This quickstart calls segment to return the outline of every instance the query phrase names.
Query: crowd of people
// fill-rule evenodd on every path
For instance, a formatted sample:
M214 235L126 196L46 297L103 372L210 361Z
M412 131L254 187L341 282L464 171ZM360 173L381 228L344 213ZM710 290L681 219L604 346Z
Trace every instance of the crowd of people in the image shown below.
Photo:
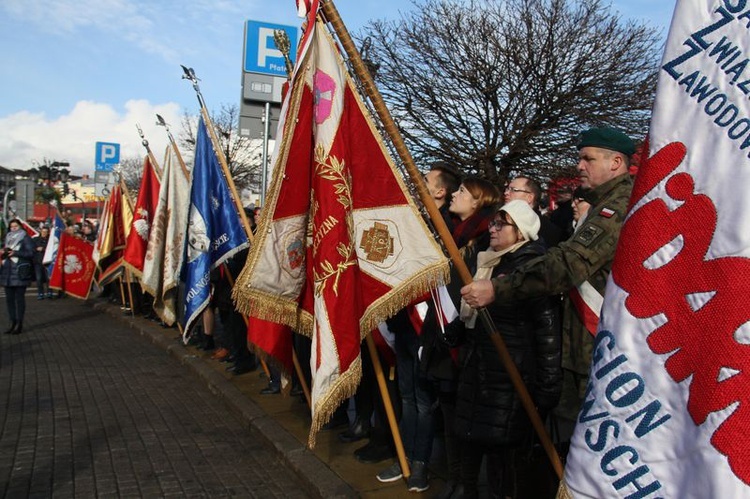
M513 177L501 193L491 182L474 177L463 178L448 164L436 163L424 177L429 191L438 207L474 279L472 283L464 286L455 268L444 293L432 293L421 328L414 325L404 310L387 323L395 334L397 394L400 409L399 428L410 472L406 485L411 492L422 492L430 488L429 466L434 441L442 440L447 466L447 482L436 498L478 498L481 483L485 483L490 497L536 498L554 497L557 483L507 371L501 362L491 335L499 332L533 400L534 407L553 435L558 451L565 454L586 390L594 336L601 302L632 185L628 167L636 145L620 130L596 128L583 131L578 142L580 187L561 188L558 208L550 213L541 213L542 189L538 181L528 176ZM371 436L371 443L354 453L363 462L373 462L394 456L392 447L372 446L372 440L383 441L374 430L384 416L361 411L357 402L357 416L340 438L344 441ZM380 482L392 482L404 478L398 459L376 475ZM455 307L455 319L446 321L450 308ZM487 475L479 477L483 459ZM359 389L370 386L365 379Z
M628 167L636 146L624 133L608 127L584 130L577 145L580 186L560 189L557 209L548 214L541 211L543 192L540 182L526 175L512 178L502 191L489 181L474 176L462 177L456 169L444 162L434 163L425 177L426 185L475 280L464 286L454 265L449 284L426 299L421 326L411 319L407 308L386 322L395 337L395 377L388 382L410 471L406 486L413 492L425 492L430 486L429 468L435 441L442 440L447 466L447 481L438 498L478 497L481 465L486 458L486 483L491 497L543 497L554 493L554 484L545 490L533 457L539 443L528 417L492 342L492 334L500 333L542 419L554 430L557 447L564 452L585 395L595 330L600 305L632 185ZM196 347L211 352L214 359L230 362L227 370L238 376L256 370L259 362L246 343L246 325L231 300L231 286L245 263L245 250L211 275L212 299L190 341ZM35 279L39 299L52 298L42 260L50 230L45 226L33 241L17 220L11 220L4 242L0 282L5 288L10 327L6 334L20 334L23 330L25 289ZM370 439L354 453L361 462L378 463L394 457L394 448L367 348L362 348L363 378L353 402L355 416L350 422L344 405L327 426L348 425L337 437L345 443ZM376 475L380 482L392 482L405 477L398 460ZM294 338L300 363L304 366L309 355L309 339ZM270 364L269 383L262 394L279 394L279 374ZM137 301L128 305L155 318L148 299L136 291ZM96 239L94 226L86 222L77 235L92 242ZM247 214L254 223L254 211Z

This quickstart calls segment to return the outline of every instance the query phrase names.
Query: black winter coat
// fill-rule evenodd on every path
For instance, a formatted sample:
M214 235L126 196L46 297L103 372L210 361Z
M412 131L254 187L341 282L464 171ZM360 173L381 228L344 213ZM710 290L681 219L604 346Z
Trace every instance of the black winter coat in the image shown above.
M14 253L15 261L11 258L4 258L0 267L0 286L7 287L27 287L31 282L33 273L32 262L34 251L32 240L28 235L25 235L21 242L21 246ZM19 265L27 265L29 270L27 279L19 275Z
M454 392L456 387L458 368L451 355L450 349L442 339L442 330L438 322L437 312L433 300L429 298L427 311L423 324L420 337L420 344L422 351L420 358L420 369L423 375L428 379L439 383L440 391L447 392ZM473 224L474 230L463 234L453 234L457 244L464 243L460 248L465 262L470 266L471 261L475 261L477 252L485 250L489 244L489 233L484 223ZM464 284L455 266L451 265L450 281L446 287L457 309L460 305L460 290ZM475 214L478 219L486 222L495 217L496 211L494 205L483 208ZM448 215L447 205L440 209L445 219Z
M531 425L509 376L503 367L493 344L478 317L475 329L462 328L465 335L459 358L460 369L456 413L456 433L459 438L491 445L519 444L527 438L531 430ZM561 346L556 308L553 299L545 297L510 303L493 302L487 309L506 344L537 407L544 413L557 405L562 387ZM538 242L529 242L514 252L504 255L500 263L493 271L493 277L510 272L527 261L544 253L544 246Z

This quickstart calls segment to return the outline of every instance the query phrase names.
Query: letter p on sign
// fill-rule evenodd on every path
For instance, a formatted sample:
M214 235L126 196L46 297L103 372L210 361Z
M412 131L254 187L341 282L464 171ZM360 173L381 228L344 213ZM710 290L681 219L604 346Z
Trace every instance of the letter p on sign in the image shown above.
M120 150L120 144L116 143L97 142L96 147L95 170L98 171L112 171L114 165L119 164Z

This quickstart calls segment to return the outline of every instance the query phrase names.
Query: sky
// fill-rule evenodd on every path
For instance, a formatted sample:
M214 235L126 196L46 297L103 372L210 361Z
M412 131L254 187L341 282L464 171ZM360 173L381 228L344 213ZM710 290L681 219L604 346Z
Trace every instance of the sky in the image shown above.
M179 134L181 117L184 113L197 114L199 109L195 92L182 75L181 64L193 68L200 79L200 88L209 110L218 110L223 105L240 104L241 90L244 22L250 20L295 26L300 25L294 0L74 0L0 0L0 167L26 169L46 161L68 161L74 174L94 174L95 142L113 142L121 145L121 159L142 157L145 152L136 128L139 123L159 160L168 141L165 130L155 125L157 112L165 118L175 136ZM335 5L350 32L356 32L373 19L395 20L414 7L409 0L336 0ZM667 34L675 0L616 0L611 5L623 18L647 22Z

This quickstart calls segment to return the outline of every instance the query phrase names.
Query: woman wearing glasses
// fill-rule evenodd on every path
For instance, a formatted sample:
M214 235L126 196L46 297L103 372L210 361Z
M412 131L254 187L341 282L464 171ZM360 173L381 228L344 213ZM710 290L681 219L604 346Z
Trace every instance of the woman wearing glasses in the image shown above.
M487 455L487 476L491 497L516 497L524 495L514 469L509 465L512 452L530 444L532 431L530 422L492 343L475 309L462 302L459 320L447 329L446 340L453 345L460 345L459 364L460 368L456 410L455 431L461 443L461 478L465 497L476 497L479 471L483 456ZM546 297L505 303L493 302L487 310L501 334L542 416L556 405L560 395L562 376L560 361L561 348L553 302ZM486 279L509 273L526 262L545 253L545 248L538 240L540 221L533 209L524 201L516 200L507 203L498 211L489 226L490 248L479 253L469 264L475 279Z

